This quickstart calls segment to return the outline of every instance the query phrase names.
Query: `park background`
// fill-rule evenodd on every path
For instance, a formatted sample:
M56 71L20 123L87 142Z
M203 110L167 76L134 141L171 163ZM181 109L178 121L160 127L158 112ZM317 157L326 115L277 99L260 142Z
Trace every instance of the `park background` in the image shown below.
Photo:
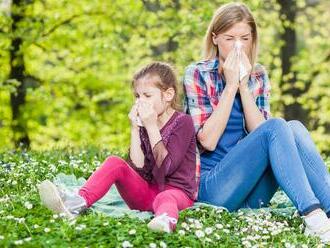
M214 11L227 1L167 0L145 0L141 1L123 0L110 1L92 0L1 0L0 6L0 150L6 150L21 146L29 147L34 150L46 150L63 147L78 147L93 146L126 152L129 142L130 127L127 115L132 104L131 82L132 74L140 67L153 60L169 61L176 67L178 76L181 80L186 66L201 59L202 40ZM251 8L259 27L260 45L258 62L267 68L272 85L271 108L273 116L300 120L311 130L313 137L323 154L330 155L330 0L250 0L244 2Z
M117 198L107 197L108 204L101 203L102 211L93 208L75 220L68 221L46 209L40 202L37 185L44 180L69 179L65 185L77 186L85 179L111 154L126 157L128 148L130 129L127 115L134 99L131 90L131 75L140 67L151 61L158 60L170 62L176 67L178 76L181 80L186 65L201 59L202 40L214 11L227 1L160 0L0 0L0 247L151 247L284 247L289 248L324 247L317 238L308 237L303 234L303 222L284 193L278 190L269 207L256 210L240 210L233 213L207 206L181 211L176 231L171 235L151 233L147 228L148 219L142 220L125 216L114 218L114 214L104 211L112 207ZM330 0L249 0L244 2L251 8L259 27L260 41L259 62L267 68L272 83L271 106L273 116L301 120L312 132L313 137L324 157L326 166L330 166Z

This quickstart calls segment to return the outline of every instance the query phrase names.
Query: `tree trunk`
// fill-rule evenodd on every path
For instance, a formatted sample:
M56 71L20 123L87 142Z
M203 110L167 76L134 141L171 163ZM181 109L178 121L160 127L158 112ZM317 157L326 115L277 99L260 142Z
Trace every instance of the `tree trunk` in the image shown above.
M176 35L173 36L168 38L168 40L163 43L159 44L156 46L151 46L152 56L156 58L164 53L169 52L171 52L176 51L179 45L178 42L174 40L175 36ZM144 1L142 1L145 7L148 11L153 12L164 11L165 9L158 0L156 1L142 0ZM179 0L172 0L171 3L172 1L171 7L175 8L178 12L181 6Z
M17 9L21 6L22 1L18 0L14 0L12 4L15 11L12 14L12 33L14 36L11 42L10 55L10 68L9 79L13 79L18 81L20 83L16 87L16 92L11 93L10 98L11 107L12 113L12 126L14 141L16 147L22 146L28 148L29 148L30 144L30 140L28 134L26 122L23 117L22 112L22 108L25 104L26 100L25 73L24 54L20 50L23 42L21 37L16 37L16 30L17 32L19 22L21 21L23 17L21 13L18 13Z
M296 15L298 10L296 0L277 0L280 6L280 15L284 30L284 31L281 35L281 39L284 43L281 49L282 73L282 79L280 83L280 86L282 89L285 84L289 84L289 87L285 90L281 91L283 95L289 95L295 99L293 103L288 105L284 105L284 118L287 120L297 119L307 124L308 116L308 112L302 108L302 106L297 102L297 98L305 91L297 88L296 83L297 78L296 73L292 71L292 60L297 53L297 44L295 25ZM289 25L285 25L284 21L285 22L289 22Z

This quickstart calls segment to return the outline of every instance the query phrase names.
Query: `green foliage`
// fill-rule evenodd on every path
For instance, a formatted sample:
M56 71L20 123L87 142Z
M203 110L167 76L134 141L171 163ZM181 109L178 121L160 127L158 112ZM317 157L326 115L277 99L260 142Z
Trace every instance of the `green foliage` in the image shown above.
M186 65L200 59L203 35L215 9L227 1L208 1L201 3L195 0L174 1L170 0L152 1L141 1L119 0L114 1L86 0L77 1L55 0L37 1L22 1L23 5L10 11L23 15L16 32L11 32L12 17L1 11L0 17L0 141L0 150L13 146L11 124L10 93L15 91L16 86L19 82L9 77L9 51L12 38L19 37L24 41L19 51L24 55L25 74L31 77L28 82L27 103L21 108L31 141L31 149L43 149L70 145L77 146L92 144L104 147L126 150L129 142L129 123L127 117L132 101L130 81L133 73L141 66L152 60L166 60L176 65L180 79ZM297 1L299 9L296 26L298 38L298 55L294 58L292 72L296 73L299 84L302 88L309 84L309 90L296 99L289 95L283 96L282 91L291 86L287 84L280 88L281 70L280 49L283 44L279 37L283 29L279 20L279 7L276 1L249 0L244 2L251 8L259 25L260 45L259 61L268 69L272 83L272 111L274 116L282 116L283 106L297 100L309 113L309 123L305 123L311 130L320 150L329 153L330 142L329 125L330 121L329 74L330 45L329 40L329 17L325 11L330 8L328 1L320 0L313 6L308 6L304 0Z

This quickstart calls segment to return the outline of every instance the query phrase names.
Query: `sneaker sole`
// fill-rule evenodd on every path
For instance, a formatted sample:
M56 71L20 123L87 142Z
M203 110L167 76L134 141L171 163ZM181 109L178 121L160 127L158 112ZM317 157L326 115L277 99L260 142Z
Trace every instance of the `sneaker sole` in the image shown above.
M43 204L49 209L56 213L61 214L61 213L66 215L64 216L70 219L74 218L74 215L71 214L65 206L60 196L56 187L51 181L47 180L45 180L38 186L39 192L40 197Z

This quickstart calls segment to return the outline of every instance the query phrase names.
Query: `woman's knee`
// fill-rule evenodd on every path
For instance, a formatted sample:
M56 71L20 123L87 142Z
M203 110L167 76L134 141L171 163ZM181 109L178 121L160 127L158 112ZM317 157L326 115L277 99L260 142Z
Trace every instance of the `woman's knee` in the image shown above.
M282 118L272 118L268 119L265 123L266 126L271 127L272 130L277 129L281 129L286 128L288 127L288 123Z
M267 141L271 140L268 138L270 137L278 132L284 132L290 129L288 124L284 119L280 118L273 118L266 120L260 127L261 131L262 130L265 135L263 136Z
M290 120L292 121L288 121L288 124L292 131L295 133L308 132L306 128L303 123L297 120Z

